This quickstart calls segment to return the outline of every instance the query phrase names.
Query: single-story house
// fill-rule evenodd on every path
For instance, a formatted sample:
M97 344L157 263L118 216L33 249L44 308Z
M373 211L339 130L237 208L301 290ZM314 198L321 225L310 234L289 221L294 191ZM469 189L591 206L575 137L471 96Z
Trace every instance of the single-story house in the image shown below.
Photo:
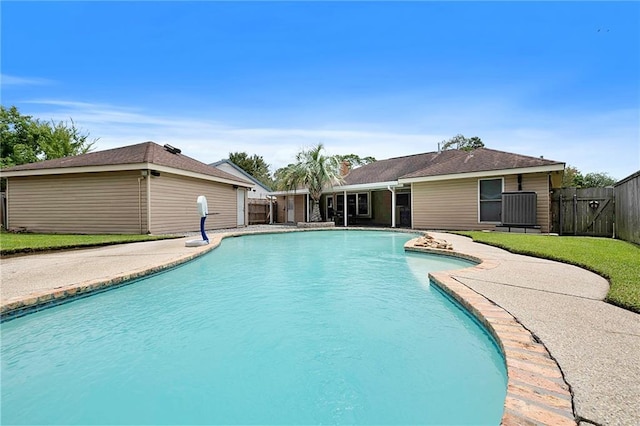
M207 197L209 215L206 224L207 229L216 229L243 226L247 223L247 191L253 186L252 182L203 163L182 154L180 150L169 145L161 146L152 141L129 146L11 167L0 171L0 176L7 179L7 229L57 233L94 233L159 234L198 231L200 222L196 201L199 194Z
M565 163L484 148L480 148L469 152L460 150L447 150L393 158L374 162L348 171L343 182L326 189L321 200L321 212L324 219L345 226L349 224L448 230L492 230L499 226L519 227L547 232L551 229L551 190L560 187ZM271 193L277 197L277 223L307 221L311 205L307 190L302 188L295 191L282 191Z
M228 159L224 159L210 164L209 165L217 168L225 172L253 183L254 185L248 192L248 196L249 200L257 199L262 200L268 199L269 193L273 190L248 173L240 167Z

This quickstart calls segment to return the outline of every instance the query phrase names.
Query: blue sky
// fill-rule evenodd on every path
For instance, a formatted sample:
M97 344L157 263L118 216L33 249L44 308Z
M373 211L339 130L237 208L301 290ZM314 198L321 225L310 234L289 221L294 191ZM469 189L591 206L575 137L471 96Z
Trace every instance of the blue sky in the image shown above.
M43 119L66 120L73 118L77 125L99 139L95 149L106 149L151 140L180 147L185 154L205 162L214 162L237 150L260 155L275 169L292 161L296 151L322 141L331 154L353 153L380 159L437 150L437 143L458 133L480 137L489 148L564 161L584 172L607 172L619 180L640 169L640 2L76 2L23 2L1 1L1 37L2 106L16 105L22 112Z

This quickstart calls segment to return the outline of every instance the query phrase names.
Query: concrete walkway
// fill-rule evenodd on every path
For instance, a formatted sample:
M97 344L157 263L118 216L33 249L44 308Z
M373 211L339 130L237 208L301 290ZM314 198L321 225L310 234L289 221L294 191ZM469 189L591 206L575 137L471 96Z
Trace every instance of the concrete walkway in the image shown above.
M468 269L452 273L454 279L481 294L510 313L543 343L559 365L572 391L576 414L581 424L640 425L640 315L612 306L602 301L608 289L607 281L592 273L570 265L512 254L500 249L472 242L468 238L455 235L429 232L432 236L452 242L455 250L498 264L493 268L484 270ZM222 233L209 234L212 242L208 247L185 248L186 238L3 258L0 267L1 286L0 296L3 308L16 301L64 292L82 285L95 285L107 281L113 283L139 276L148 270L157 271L165 265L175 265L214 248L221 241ZM269 226L256 228L247 228L246 232L256 232L292 229Z
M608 290L608 282L601 277L578 267L551 261L513 254L501 249L472 242L470 238L449 234L429 232L433 237L450 241L456 251L497 263L498 267L480 271L461 270L452 274L456 280L481 294L510 313L544 344L553 358L555 358L572 390L575 410L579 420L585 423L616 425L640 425L640 315L614 306L602 301Z

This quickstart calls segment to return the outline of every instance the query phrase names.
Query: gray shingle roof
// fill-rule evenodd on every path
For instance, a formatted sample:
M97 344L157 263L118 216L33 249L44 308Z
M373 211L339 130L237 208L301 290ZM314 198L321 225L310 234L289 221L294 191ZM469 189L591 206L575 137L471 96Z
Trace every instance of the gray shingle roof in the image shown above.
M351 170L345 179L345 185L351 185L395 181L401 177L414 172L436 162L445 161L458 153L454 150L447 150L439 153L434 152L418 154L381 160Z
M250 182L184 155L171 153L161 146L153 142L145 142L143 143L112 149L56 159L26 164L3 169L3 172L70 168L79 167L90 167L148 163L206 175L239 182L251 184Z
M345 185L352 185L382 182L395 181L401 178L413 178L497 170L502 170L564 164L562 162L527 156L484 148L480 148L470 152L458 150L449 150L419 154L377 161L352 170L345 178Z

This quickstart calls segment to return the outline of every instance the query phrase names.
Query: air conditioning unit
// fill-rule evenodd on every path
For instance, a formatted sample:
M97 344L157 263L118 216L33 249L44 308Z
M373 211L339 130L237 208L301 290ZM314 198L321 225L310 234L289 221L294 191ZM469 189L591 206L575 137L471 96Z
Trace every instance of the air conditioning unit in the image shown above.
M534 192L502 192L502 226L533 227L537 225L536 215L537 205L537 194Z

